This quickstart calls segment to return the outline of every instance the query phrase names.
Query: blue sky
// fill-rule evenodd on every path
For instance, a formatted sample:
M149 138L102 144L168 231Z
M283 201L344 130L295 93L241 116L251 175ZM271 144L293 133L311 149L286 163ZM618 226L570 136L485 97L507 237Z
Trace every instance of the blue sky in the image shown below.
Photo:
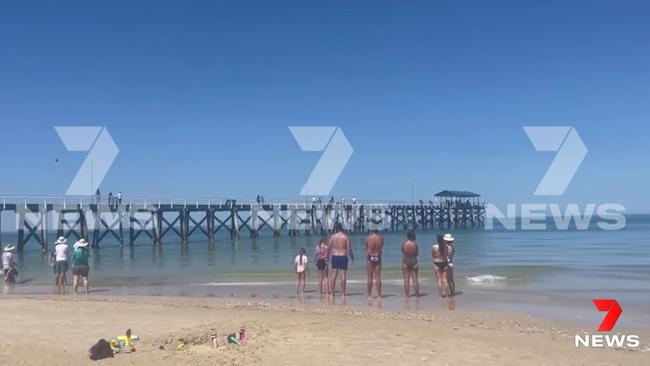
M556 1L537 3L516 1L328 2L179 1L43 2L18 1L0 4L0 123L2 140L0 194L64 194L85 154L67 152L52 127L60 125L106 125L121 151L100 188L103 192L123 190L127 196L238 197L296 198L320 153L301 152L287 128L293 125L341 126L355 152L331 193L365 199L410 200L413 181L417 199L443 189L467 189L482 193L489 202L619 202L632 212L648 212L650 118L650 7L642 2ZM536 152L522 129L526 125L575 125L590 151L564 197L538 198L532 195L554 154Z

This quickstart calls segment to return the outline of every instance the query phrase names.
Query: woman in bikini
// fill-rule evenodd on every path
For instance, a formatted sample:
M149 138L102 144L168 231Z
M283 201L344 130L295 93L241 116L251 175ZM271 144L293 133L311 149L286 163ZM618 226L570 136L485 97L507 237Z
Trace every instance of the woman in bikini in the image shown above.
M454 295L456 294L455 290L454 271L454 262L455 246L454 248L455 241L454 237L450 234L445 234L443 239L447 245L447 253L448 261L447 272L446 274L450 292L450 296Z
M407 234L407 240L402 244L401 249L403 256L402 269L404 284L404 293L405 297L409 298L409 290L410 282L412 279L416 297L419 297L418 263L417 258L419 251L418 245L415 243L416 237L415 232L411 230Z
M434 271L437 279L437 283L439 296L444 297L449 293L447 277L448 259L448 247L444 240L442 235L437 235L436 239L436 243L432 247L432 254L434 265Z
M306 253L304 248L301 248L298 254L295 259L295 272L297 275L298 280L297 287L297 294L304 294L305 288L305 281L308 270L307 262L308 264L308 257L304 254Z
M314 257L319 274L319 287L321 295L325 294L323 286L325 286L327 293L329 293L328 261L327 262L329 249L326 238L322 237L314 250Z

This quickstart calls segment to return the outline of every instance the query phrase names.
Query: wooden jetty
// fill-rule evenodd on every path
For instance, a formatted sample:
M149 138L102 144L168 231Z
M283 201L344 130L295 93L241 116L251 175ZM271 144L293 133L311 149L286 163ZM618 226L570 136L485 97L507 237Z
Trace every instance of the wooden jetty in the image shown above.
M87 238L93 247L97 247L108 238L112 238L121 244L133 245L139 237L145 237L154 245L160 245L166 240L187 244L191 238L198 236L213 243L219 235L226 238L235 239L247 234L254 238L258 237L261 231L268 230L276 236L286 233L291 236L301 235L320 235L333 232L339 226L350 232L362 232L376 229L393 231L412 229L457 228L483 227L485 218L485 204L479 201L479 195L471 192L445 191L435 194L435 201L408 204L396 203L281 203L277 204L239 203L235 200L216 202L205 200L186 201L134 200L123 203L97 203L88 198L75 200L22 199L3 199L0 203L0 214L5 211L16 215L17 243L18 250L22 251L28 243L35 242L44 252L48 247L48 227L56 228L57 235L72 239ZM128 229L128 237L125 237L125 225ZM0 244L2 240L0 227Z

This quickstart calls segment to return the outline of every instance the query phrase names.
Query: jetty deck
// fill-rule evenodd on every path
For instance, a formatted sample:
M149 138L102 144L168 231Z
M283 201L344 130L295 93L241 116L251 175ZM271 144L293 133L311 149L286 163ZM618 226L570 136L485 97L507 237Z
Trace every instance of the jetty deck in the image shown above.
M479 201L477 193L465 192L459 198L457 191L442 191L435 202L409 204L397 203L240 203L236 200L155 200L151 199L115 201L109 203L96 202L92 197L65 198L39 197L17 198L0 198L0 214L16 215L17 249L21 251L32 242L45 251L48 247L48 232L56 229L57 235L76 240L86 238L93 247L99 247L108 237L116 240L122 245L134 245L139 238L144 238L154 245L161 245L164 241L188 243L191 238L201 237L213 243L218 236L234 239L246 234L256 239L265 230L271 231L274 236L287 235L321 235L331 233L340 226L349 232L363 232L375 229L394 231L412 229L458 228L483 227L485 218L485 204ZM0 242L2 242L2 230L0 226Z

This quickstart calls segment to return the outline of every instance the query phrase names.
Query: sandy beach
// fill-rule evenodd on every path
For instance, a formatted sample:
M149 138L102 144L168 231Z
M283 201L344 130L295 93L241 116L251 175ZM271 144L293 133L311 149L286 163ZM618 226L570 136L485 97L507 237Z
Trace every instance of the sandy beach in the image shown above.
M646 365L650 356L646 335L642 335L640 350L610 349L575 349L573 335L593 330L512 313L481 311L452 311L395 312L376 308L334 305L302 305L279 302L147 296L36 296L14 295L1 297L2 319L0 327L3 337L0 365L70 365L95 364L87 358L87 349L99 339L122 334L127 327L141 337L135 353L119 354L113 359L98 361L103 364L174 365L186 364L205 365L260 365L333 364L390 365L407 364L440 365ZM227 345L224 336L246 326L249 342L241 346ZM208 337L213 330L219 334L220 347L214 351L208 346ZM181 338L187 342L187 349L176 351L176 345Z

